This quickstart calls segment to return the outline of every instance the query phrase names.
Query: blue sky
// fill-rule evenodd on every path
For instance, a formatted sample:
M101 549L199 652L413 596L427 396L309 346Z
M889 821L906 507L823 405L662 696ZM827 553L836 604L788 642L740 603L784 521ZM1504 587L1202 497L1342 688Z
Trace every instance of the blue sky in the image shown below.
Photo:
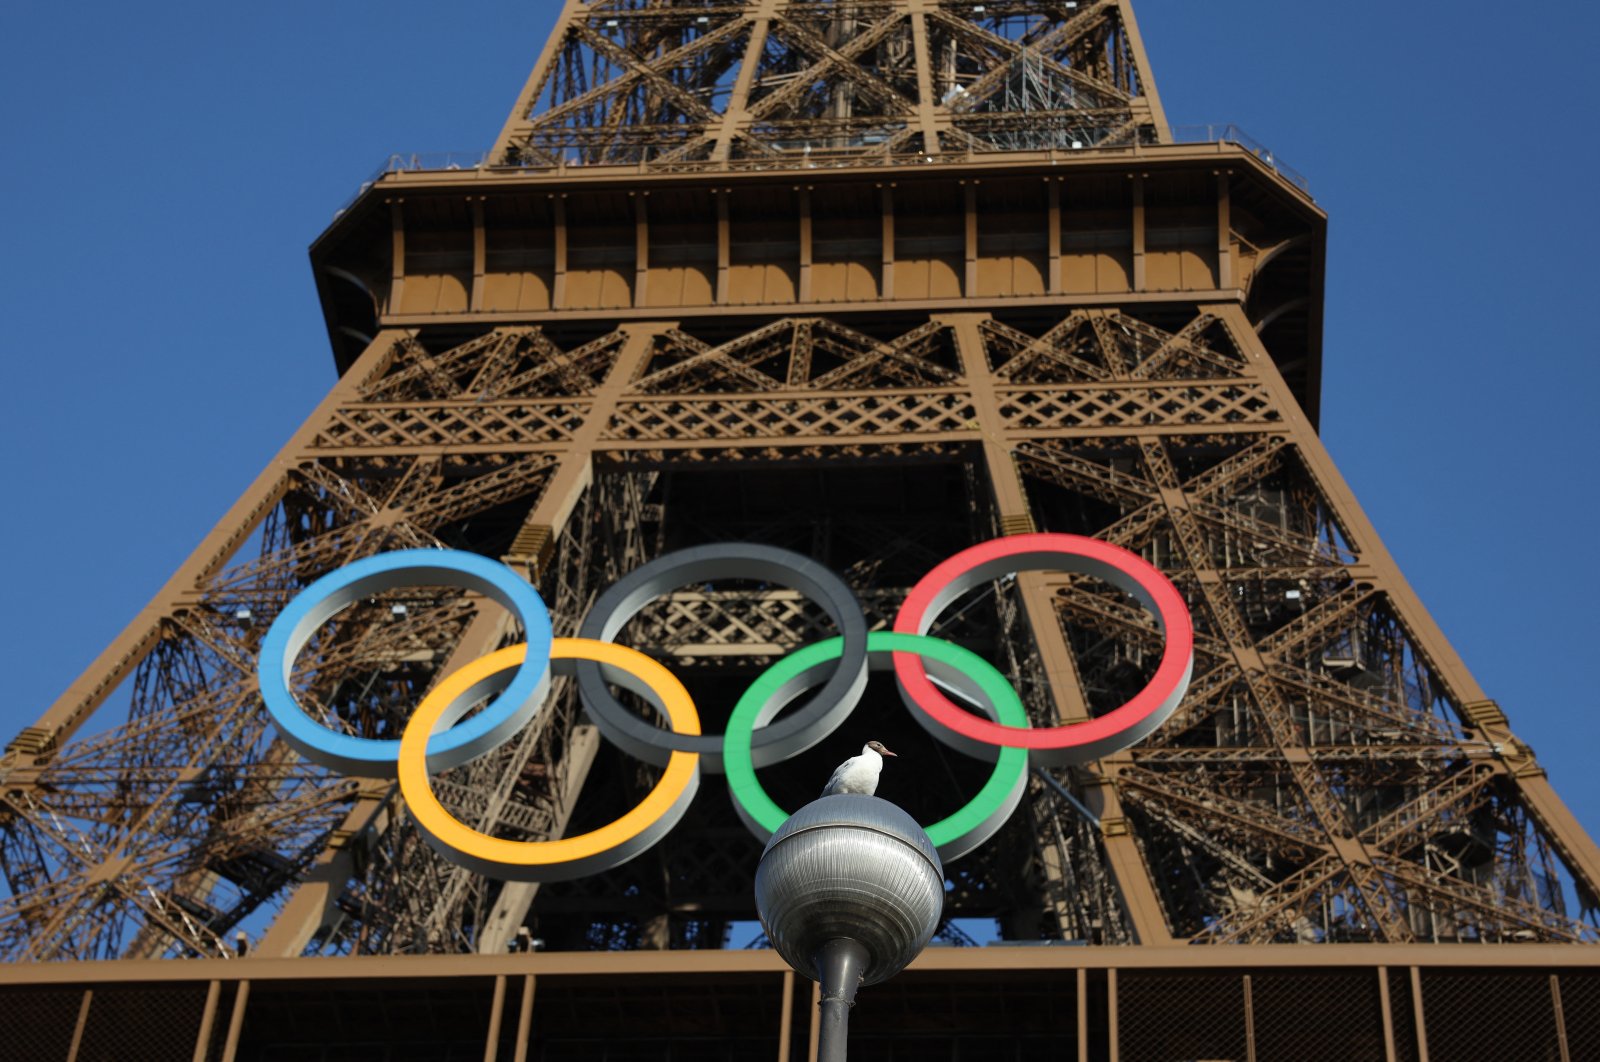
M306 415L334 378L305 250L337 208L391 151L480 151L492 141L555 16L555 0L221 5L186 2L17 6L0 34L0 96L6 143L0 186L8 205L0 279L5 371L0 427L10 498L0 540L10 565L0 619L4 737L29 724L140 608ZM1502 4L1407 5L1355 8L1245 0L1136 0L1160 89L1172 123L1235 122L1306 176L1331 220L1323 427L1329 449L1411 582L1490 696L1497 698L1585 825L1600 830L1600 774L1587 760L1600 732L1593 687L1599 567L1588 561L1597 514L1596 341L1581 308L1593 304L1600 225L1590 200L1597 79L1586 47L1600 29L1595 7L1563 2L1518 19Z

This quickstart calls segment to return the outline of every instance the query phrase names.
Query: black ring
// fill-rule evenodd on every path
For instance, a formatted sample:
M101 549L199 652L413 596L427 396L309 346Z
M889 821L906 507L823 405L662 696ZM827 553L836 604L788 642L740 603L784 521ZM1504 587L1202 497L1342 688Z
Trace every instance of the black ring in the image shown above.
M789 550L752 543L716 543L667 553L628 574L599 597L581 626L577 636L609 642L649 601L686 584L721 579L751 579L780 583L806 595L830 616L843 638L843 649L834 673L809 701L778 721L754 732L751 757L757 768L780 762L813 746L831 733L857 705L868 680L867 621L857 596L838 574L809 558ZM586 715L609 741L644 762L664 767L674 750L699 753L703 771L722 773L722 735L679 735L651 724L617 701L608 688L604 667L591 661L578 661L575 668L579 692Z

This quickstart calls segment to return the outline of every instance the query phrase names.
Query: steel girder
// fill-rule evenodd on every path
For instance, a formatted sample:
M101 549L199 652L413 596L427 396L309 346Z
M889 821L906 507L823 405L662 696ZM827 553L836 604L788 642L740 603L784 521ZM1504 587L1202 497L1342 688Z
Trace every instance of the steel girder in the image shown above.
M491 155L496 165L634 164L719 166L741 158L759 160L935 155L1166 140L1165 124L1126 5L1110 0L1067 6L1047 0L1013 0L992 4L899 0L838 4L793 0L744 0L683 4L598 2L568 4Z

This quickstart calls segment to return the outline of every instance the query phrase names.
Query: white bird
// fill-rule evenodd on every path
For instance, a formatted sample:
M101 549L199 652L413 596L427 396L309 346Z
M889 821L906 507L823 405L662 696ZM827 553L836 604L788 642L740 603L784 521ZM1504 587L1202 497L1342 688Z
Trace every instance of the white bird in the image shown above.
M878 741L874 740L864 745L860 755L847 759L835 769L823 791L822 796L846 794L874 795L882 768L884 756L897 756Z

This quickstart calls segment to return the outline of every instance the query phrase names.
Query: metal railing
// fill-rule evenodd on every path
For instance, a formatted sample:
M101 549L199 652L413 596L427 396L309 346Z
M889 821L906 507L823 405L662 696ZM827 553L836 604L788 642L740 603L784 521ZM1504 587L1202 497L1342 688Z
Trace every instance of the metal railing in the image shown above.
M1309 195L1309 184L1303 175L1283 162L1267 147L1245 133L1236 124L1221 124L1189 125L1171 127L1172 138L1175 143L1212 143L1223 142L1235 144L1247 150L1285 179Z
M937 155L814 151L709 162L701 160L587 165L562 159L553 165L525 162L509 165L492 163L487 152L436 152L391 154L334 213L337 218L377 181L389 174L409 172L440 172L453 171L562 173L570 169L584 170L615 169L649 173L684 173L711 170L752 171L901 165L909 163L940 164L967 164L982 158L985 153L944 151ZM1172 126L1172 141L1179 144L1231 144L1243 148L1307 195L1311 192L1304 176L1234 124ZM1135 153L1153 143L1147 138L1106 144L1074 142L1072 148L1055 147L1034 153L1048 155L1052 160L1099 152Z
M1245 945L1220 948L1034 948L1012 940L1003 948L931 948L909 971L873 989L851 1021L858 1057L907 1058L962 1057L1101 1059L1109 1042L1120 1059L1294 1059L1298 1062L1343 1062L1350 1059L1600 1059L1600 973L1592 949L1567 945ZM770 950L645 952L371 956L263 961L214 959L31 965L0 969L0 1009L29 1019L8 1025L0 1059L210 1059L388 1057L687 1058L806 1057L813 1043L802 1006L791 1008L797 984ZM664 1050L667 1042L690 1045L683 1053ZM350 1021L327 1021L326 1013L351 1014ZM688 974L698 995L681 988ZM715 1014L695 1011L704 998Z
M488 165L488 151L474 152L440 152L392 154L363 181L357 188L335 211L334 218L339 217L374 184L387 174L414 171L439 171L472 170L484 168Z

